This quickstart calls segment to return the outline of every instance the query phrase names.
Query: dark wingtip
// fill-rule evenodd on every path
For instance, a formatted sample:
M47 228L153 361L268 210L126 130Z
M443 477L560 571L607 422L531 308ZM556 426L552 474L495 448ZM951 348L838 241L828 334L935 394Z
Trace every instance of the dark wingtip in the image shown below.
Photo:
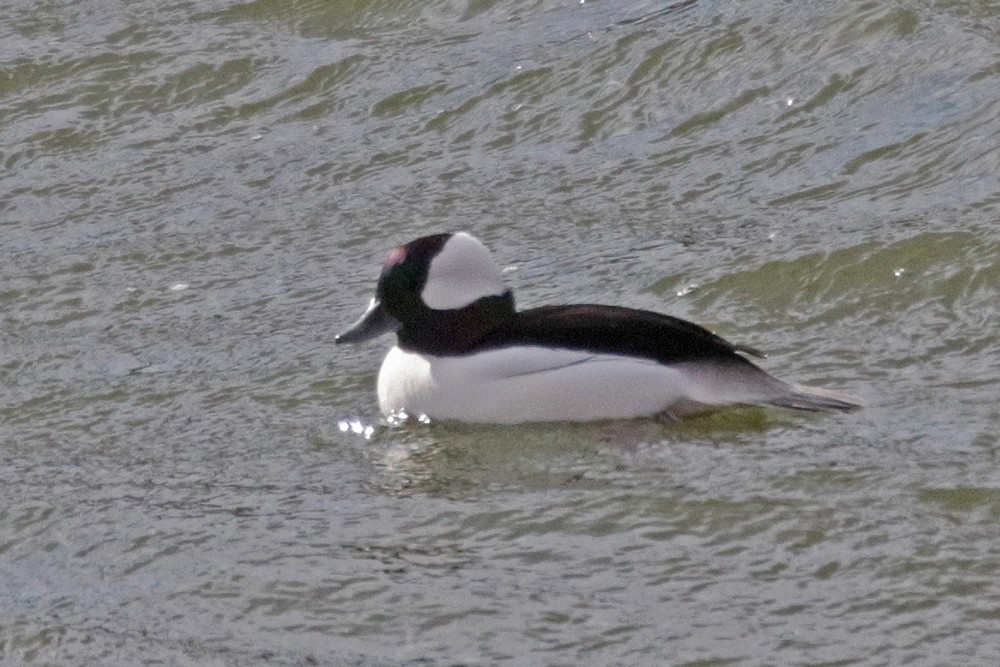
M794 409L812 411L832 411L848 413L861 409L864 405L860 398L853 395L838 391L798 385L792 385L792 392L788 395L779 397L771 401L772 404Z
M767 358L767 354L760 350L756 348L750 346L735 344L733 346L735 350L749 355L758 358L762 359Z

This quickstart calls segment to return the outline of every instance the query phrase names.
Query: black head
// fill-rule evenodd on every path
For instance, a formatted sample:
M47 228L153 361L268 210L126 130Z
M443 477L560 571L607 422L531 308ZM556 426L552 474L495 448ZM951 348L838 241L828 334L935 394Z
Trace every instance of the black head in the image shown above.
M503 283L501 273L488 249L474 237L464 233L425 236L394 249L385 262L377 284L376 295L366 312L358 322L336 339L338 343L365 340L390 331L397 331L400 346L405 349L436 354L455 354L467 351L473 344L514 313L513 296Z

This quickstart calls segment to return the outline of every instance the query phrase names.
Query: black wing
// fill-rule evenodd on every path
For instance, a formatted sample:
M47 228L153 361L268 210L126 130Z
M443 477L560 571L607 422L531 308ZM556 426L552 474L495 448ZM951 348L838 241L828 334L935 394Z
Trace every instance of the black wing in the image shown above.
M764 356L752 348L735 345L695 324L681 319L649 311L605 305L580 304L576 305L541 307L520 312L478 342L477 348L512 345L536 345L647 358L663 363L739 357L738 352Z

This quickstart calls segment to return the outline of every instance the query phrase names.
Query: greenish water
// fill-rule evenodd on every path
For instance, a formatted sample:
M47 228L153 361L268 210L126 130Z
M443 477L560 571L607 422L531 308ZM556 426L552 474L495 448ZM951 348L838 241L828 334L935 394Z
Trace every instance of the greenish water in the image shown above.
M1000 609L1000 215L1000 8L983 2L594 2L220 2L7 3L0 12L0 658L11 665L568 665L886 665L997 664ZM421 234L460 228L480 236L505 264L521 305L577 301L615 303L670 312L769 353L765 366L784 378L857 392L868 406L854 415L819 416L742 410L689 422L490 427L382 423L373 394L377 369L388 343L334 349L332 337L362 311L388 249Z

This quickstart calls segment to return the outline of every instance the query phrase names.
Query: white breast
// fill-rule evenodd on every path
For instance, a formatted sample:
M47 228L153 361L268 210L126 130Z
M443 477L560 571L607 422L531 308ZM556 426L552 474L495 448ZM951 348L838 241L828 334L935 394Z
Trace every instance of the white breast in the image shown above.
M510 423L540 421L579 421L628 418L656 414L689 397L694 389L686 372L644 359L538 347L519 347L499 349L461 357L438 357L407 352L396 347L389 352L380 370L378 381L378 395L381 411L386 414L404 411L409 414L482 423Z

